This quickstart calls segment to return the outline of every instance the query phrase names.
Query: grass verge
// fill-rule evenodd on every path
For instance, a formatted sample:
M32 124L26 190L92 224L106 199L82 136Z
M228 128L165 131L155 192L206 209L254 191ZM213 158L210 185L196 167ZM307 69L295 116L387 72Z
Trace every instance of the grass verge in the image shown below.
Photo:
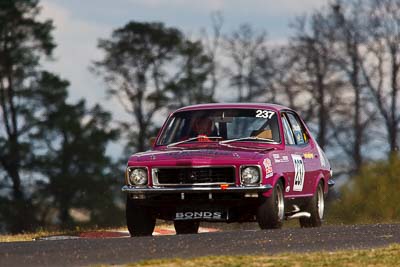
M363 250L352 250L333 252L294 253L281 254L270 256L251 255L235 256L214 256L194 258L184 259L169 259L144 261L127 265L131 267L176 267L180 266L195 267L209 266L218 267L226 267L230 266L239 267L253 267L286 266L319 266L349 266L353 267L360 266L364 267L369 266L400 266L400 244L395 244L388 247Z
M69 236L74 236L78 235L83 232L93 232L100 231L98 232L111 231L127 231L126 227L114 228L81 228L77 227L77 228L69 230L39 230L35 232L30 233L14 234L6 234L0 235L0 242L21 242L32 241L35 239L43 237L54 236L64 235Z
M0 235L0 242L21 242L32 241L36 238L45 237L45 236L66 235L72 235L76 233L76 231L55 231L39 230L38 232L32 233L12 234L8 234Z

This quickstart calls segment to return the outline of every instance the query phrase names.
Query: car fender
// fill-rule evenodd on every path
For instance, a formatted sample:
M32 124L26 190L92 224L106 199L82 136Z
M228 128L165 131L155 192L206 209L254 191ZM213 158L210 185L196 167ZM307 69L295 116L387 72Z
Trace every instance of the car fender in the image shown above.
M288 185L287 183L287 179L285 177L282 173L275 173L273 177L269 178L267 178L265 184L269 184L274 188L276 184L279 180L282 180L284 185L284 188L285 190ZM274 190L270 190L264 193L263 194L264 197L270 197L273 191Z
M324 190L325 195L328 191L328 184L327 180L323 174L322 171L318 174L317 178L318 177L315 181L315 182L313 186L313 192L315 193L320 182L322 181L323 182Z

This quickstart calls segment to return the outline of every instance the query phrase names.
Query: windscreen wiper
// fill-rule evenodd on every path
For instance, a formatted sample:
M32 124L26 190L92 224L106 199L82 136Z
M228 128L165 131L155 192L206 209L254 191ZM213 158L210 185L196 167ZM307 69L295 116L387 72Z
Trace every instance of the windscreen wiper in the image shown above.
M170 147L185 143L198 140L199 139L207 138L212 139L222 139L222 137L218 136L196 136L198 137L194 137L184 140L173 143L167 145L167 147Z
M256 137L251 137L252 136L248 137L244 137L235 139L226 140L218 142L221 144L224 144L232 142L241 141L262 141L270 143L272 142L275 143L277 142L273 140L272 139Z

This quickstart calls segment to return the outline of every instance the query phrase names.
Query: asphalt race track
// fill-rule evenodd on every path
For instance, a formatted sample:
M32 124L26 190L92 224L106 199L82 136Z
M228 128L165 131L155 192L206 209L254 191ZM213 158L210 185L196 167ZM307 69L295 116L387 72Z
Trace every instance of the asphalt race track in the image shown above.
M81 239L67 240L0 243L0 266L79 266L93 264L115 264L132 263L140 260L175 257L193 257L209 255L267 254L288 252L329 251L378 247L400 242L400 224L385 224L381 225L330 226L308 229L295 228L276 230L231 231L199 234L195 235L161 236L130 238Z

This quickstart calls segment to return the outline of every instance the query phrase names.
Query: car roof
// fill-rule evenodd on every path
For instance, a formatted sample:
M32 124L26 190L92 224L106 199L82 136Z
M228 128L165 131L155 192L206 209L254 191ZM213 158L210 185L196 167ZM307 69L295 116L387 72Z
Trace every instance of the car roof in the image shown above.
M281 105L269 103L211 103L207 104L200 104L183 107L174 112L187 111L206 109L233 109L237 108L241 109L248 108L255 109L253 108L266 109L271 109L276 111L287 110L291 110L290 108Z

